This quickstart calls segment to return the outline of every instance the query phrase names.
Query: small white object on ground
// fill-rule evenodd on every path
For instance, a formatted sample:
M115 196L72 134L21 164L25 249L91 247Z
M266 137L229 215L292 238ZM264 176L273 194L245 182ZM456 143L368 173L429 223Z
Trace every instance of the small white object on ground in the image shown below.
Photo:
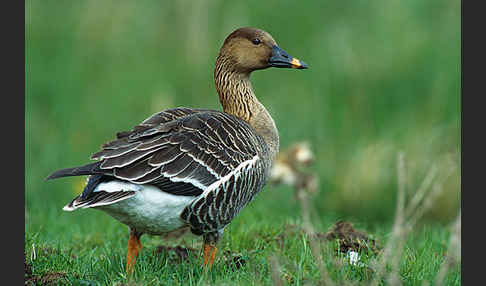
M348 251L347 254L348 258L349 256L349 261L351 265L358 265L358 262L360 259L358 252L352 251Z

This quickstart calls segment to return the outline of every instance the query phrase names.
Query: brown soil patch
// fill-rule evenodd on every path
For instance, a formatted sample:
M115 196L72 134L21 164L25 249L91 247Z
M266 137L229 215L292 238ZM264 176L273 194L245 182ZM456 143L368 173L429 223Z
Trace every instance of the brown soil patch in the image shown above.
M24 273L25 285L59 285L60 280L66 280L66 274L59 272L47 272L41 275L33 275L32 267L27 261L26 254L24 250ZM53 252L53 250L49 248L44 248L39 251L41 255L45 255Z
M49 272L45 273L42 275L32 275L31 271L28 275L26 268L25 276L25 285L58 285L60 281L60 280L64 280L66 278L66 274L65 273L55 272ZM25 263L27 268L28 265L30 271L30 266L28 263Z
M352 250L357 252L361 250L361 251L370 252L376 254L380 251L381 247L377 245L377 242L370 235L363 231L354 229L353 224L349 222L342 221L338 221L327 233L321 233L317 234L317 237L326 239L327 240L339 240L339 251L345 253Z
M240 255L233 254L229 251L228 250L224 252L224 257L223 255L224 262L226 266L234 271L236 271L238 270L246 264L246 260Z

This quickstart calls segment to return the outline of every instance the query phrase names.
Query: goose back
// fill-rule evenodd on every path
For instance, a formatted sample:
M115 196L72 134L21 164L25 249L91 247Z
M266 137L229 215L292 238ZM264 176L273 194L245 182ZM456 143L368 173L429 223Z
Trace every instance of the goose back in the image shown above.
M177 195L196 196L193 202L186 207L181 216L184 221L188 222L195 233L215 231L224 227L261 189L268 178L270 161L268 147L262 137L246 122L230 114L213 110L182 108L175 108L156 113L129 131L118 132L116 139L103 145L101 150L90 157L98 160L96 163L78 167L76 172L69 169L60 170L48 178L62 177L71 170L71 175L79 175L80 169L86 174L92 175L80 197L87 199L95 195L93 191L99 182L115 178L137 184L147 184L156 186L165 192ZM210 205L214 199L216 204Z

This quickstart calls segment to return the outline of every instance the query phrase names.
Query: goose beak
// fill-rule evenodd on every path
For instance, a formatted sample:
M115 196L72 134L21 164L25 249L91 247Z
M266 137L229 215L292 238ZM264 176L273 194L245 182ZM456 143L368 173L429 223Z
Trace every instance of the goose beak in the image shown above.
M286 52L276 45L275 44L272 48L272 55L269 60L268 62L270 67L287 68L304 69L308 68L308 65L302 61L298 60L298 59L291 56Z

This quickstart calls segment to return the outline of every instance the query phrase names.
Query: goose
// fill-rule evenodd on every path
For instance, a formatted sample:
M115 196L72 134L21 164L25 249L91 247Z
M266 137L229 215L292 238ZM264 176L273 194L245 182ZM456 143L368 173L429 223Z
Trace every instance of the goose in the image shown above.
M250 73L271 67L282 68L307 69L307 64L291 56L279 47L271 35L263 30L251 27L245 27L234 30L225 39L217 57L214 72L214 82L223 111L182 107L164 110L151 116L130 130L116 133L116 138L102 145L101 150L90 156L95 162L76 167L58 170L49 175L46 180L71 176L87 176L87 182L81 194L64 206L63 211L91 208L101 210L129 227L129 233L126 269L127 274L132 273L142 246L140 238L143 234L158 235L189 227L192 233L203 237L203 268L211 268L215 259L218 240L222 237L224 229L264 186L269 176L272 163L279 149L279 136L274 120L255 95L250 80Z

